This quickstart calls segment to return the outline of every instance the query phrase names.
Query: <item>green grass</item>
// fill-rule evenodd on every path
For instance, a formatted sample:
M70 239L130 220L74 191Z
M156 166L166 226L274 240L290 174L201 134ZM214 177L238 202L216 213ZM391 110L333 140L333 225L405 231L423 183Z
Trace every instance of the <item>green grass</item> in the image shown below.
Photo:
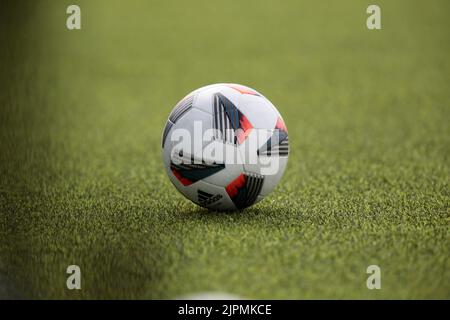
M450 298L449 123L450 118L449 1L377 1L382 11L382 31L367 31L365 9L372 1L347 1L165 1L159 2L77 1L82 11L82 31L67 31L65 25L67 1L44 1L12 5L2 12L0 63L0 274L23 296L31 298L171 298L201 291L222 291L248 298L368 298ZM269 98L281 111L288 127L291 152L286 173L276 190L262 202L241 213L218 214L197 207L177 193L163 170L160 147L162 129L172 106L190 90L215 82L236 82L256 88ZM65 270L72 263L82 267L82 290L67 291ZM382 269L382 290L367 290L365 268L374 263Z

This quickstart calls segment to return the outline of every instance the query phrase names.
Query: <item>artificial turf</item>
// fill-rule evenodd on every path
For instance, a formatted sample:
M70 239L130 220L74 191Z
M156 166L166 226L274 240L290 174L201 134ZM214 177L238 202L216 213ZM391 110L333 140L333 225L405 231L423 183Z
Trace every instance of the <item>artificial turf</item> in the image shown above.
M450 116L450 26L448 1L376 1L382 12L382 31L366 29L366 7L374 1L194 1L76 1L82 12L82 30L70 31L65 28L67 1L2 2L0 40L0 275L19 296L30 298L173 298L203 291L221 291L247 298L368 298L450 298L449 124ZM161 132L172 106L189 91L214 82L242 83L259 90L279 108L289 129L291 152L286 173L273 193L253 207L238 213L214 213L198 207L181 196L169 181L163 169L160 146ZM66 267L72 264L81 266L82 290L66 289ZM382 290L366 289L366 267L373 264L381 266Z

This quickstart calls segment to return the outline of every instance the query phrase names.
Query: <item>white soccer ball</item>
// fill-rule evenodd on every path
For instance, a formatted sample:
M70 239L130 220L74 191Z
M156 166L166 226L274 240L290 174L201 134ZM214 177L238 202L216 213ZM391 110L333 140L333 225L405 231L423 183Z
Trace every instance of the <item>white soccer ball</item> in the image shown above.
M248 87L236 84L213 84L193 91L180 101L172 111L163 132L162 143L164 165L170 180L178 190L187 198L200 206L219 211L228 210L241 210L261 200L273 190L283 175L288 159L289 149L287 128L279 112L271 102L258 92Z

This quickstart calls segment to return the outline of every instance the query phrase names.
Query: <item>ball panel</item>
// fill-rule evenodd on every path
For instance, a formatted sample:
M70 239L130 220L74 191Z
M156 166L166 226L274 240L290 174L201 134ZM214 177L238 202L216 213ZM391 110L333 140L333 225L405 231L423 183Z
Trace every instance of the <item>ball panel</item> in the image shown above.
M230 183L233 179L241 174L244 170L242 160L240 154L235 145L224 143L218 140L214 141L204 149L204 155L205 159L210 160L216 159L218 158L211 157L209 152L210 148L217 151L222 150L224 156L219 156L224 160L218 163L224 163L225 167L225 170L220 171L204 179L206 182L222 187L224 187Z
M223 84L216 84L208 86L199 89L195 91L196 95L196 98L194 103L194 107L211 114L213 113L213 98L214 94L219 93L225 94L234 103L239 103L239 94L232 89L228 87Z
M239 110L246 116L254 128L267 129L274 128L278 117L278 115L273 109L269 101L262 96L248 95L245 94L241 96L240 102L238 106Z
M193 108L192 108L177 119L177 121L171 128L165 140L164 150L171 150L175 147L181 148L181 142L184 141L193 147L191 147L190 153L193 154L201 151L204 146L210 142L208 141L203 141L203 134L205 130L212 128L212 115L203 111ZM184 132L187 136L188 132L190 141L180 140L177 139L182 133L184 138ZM193 139L199 137L201 139ZM197 131L194 130L196 126Z
M194 105L194 107L207 113L212 114L212 93L214 89L213 88L219 87L216 85L211 85L213 86L208 86L197 90L196 97Z

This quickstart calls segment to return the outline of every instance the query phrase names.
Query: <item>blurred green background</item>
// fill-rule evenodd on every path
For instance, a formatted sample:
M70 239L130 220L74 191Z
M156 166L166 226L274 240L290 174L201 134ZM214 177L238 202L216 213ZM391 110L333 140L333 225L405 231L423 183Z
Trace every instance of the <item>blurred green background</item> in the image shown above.
M31 298L171 298L204 291L221 291L247 298L355 298L359 299L450 298L450 221L449 198L450 42L449 1L376 1L382 13L382 30L369 31L366 27L366 8L372 1L75 1L81 8L82 30L66 30L66 9L73 1L49 1L1 1L0 8L0 283L7 295ZM291 153L286 174L275 191L262 202L242 213L218 214L201 209L182 197L170 183L163 169L159 143L164 123L173 105L194 88L217 82L243 83L260 91L278 107L289 129ZM366 289L366 268L373 263L382 267L382 290ZM66 267L72 264L81 266L82 290L66 290Z

